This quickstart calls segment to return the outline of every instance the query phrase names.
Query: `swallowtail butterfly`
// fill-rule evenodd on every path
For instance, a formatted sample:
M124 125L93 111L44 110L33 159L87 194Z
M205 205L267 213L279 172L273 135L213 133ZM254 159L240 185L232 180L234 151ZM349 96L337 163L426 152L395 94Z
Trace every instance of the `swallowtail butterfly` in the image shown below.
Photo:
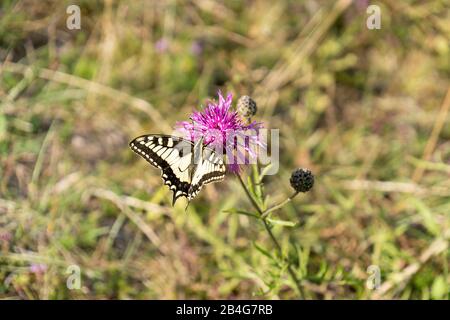
M173 206L179 197L184 196L190 201L198 194L204 184L220 181L224 179L226 168L222 158L215 153L213 149L203 145L203 139L198 140L195 144L188 140L175 136L154 134L139 136L130 142L130 148L136 153L141 156L152 165L160 169L162 178L164 182L173 192Z

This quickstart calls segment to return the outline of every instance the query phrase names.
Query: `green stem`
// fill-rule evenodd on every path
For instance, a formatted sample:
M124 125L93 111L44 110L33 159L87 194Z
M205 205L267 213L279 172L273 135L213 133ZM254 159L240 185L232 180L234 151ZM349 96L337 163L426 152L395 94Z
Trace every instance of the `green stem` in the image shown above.
M295 192L295 193L282 202L278 204L273 206L270 208L266 210L262 213L262 218L266 218L268 215L270 213L274 211L279 209L291 201L292 201L293 198L297 196L299 192Z
M283 254L281 246L278 241L275 237L271 229L269 224L266 219L264 215L264 211L260 207L249 191L241 177L239 173L235 173L239 181L246 194L253 206L258 212L267 232L278 251L281 258L283 258ZM292 279L295 284L299 294L302 299L305 299L305 295L299 279L297 277L288 260L285 260L287 264L287 268L288 272Z
M258 212L261 216L263 213L263 212L260 208L256 201L250 193L250 192L246 186L239 173L236 173L236 175L247 196L252 203L252 204L254 207Z

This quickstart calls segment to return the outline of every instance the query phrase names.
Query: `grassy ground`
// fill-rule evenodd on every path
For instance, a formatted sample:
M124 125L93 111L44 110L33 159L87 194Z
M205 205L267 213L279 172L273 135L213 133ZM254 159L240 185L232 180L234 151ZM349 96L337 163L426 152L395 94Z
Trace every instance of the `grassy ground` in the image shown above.
M247 216L230 213L230 208L253 210L234 176L228 176L224 182L206 187L185 214L183 203L171 208L171 193L162 185L158 172L129 150L128 141L142 133L170 132L176 121L187 119L191 111L215 96L218 89L239 95L250 94L260 107L256 118L270 128L280 128L280 172L263 180L269 204L282 200L291 193L288 176L297 167L309 167L316 175L315 188L276 212L276 218L298 222L295 227L274 226L273 231L287 254L297 253L292 265L302 283L307 298L333 299L388 298L411 299L449 299L450 176L450 13L448 1L381 1L381 30L366 29L367 1L183 1L21 1L1 1L0 15L0 297L16 299L207 298L238 298L293 299L298 295L284 267L272 258L274 249L261 223ZM75 2L81 7L81 30L66 29L66 7ZM67 289L67 267L77 264L81 272L81 289ZM375 291L365 286L371 264L381 271L381 286Z

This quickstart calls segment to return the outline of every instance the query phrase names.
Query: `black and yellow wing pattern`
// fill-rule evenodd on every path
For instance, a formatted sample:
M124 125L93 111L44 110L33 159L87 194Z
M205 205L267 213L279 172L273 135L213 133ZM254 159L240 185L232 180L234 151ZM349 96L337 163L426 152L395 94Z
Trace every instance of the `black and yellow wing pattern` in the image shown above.
M164 182L173 192L173 205L179 197L184 196L190 201L198 194L204 184L221 181L225 178L226 168L222 158L215 153L213 149L206 147L200 142L200 144L195 144L188 140L175 136L156 134L148 134L136 138L130 142L130 148L136 153L142 157L152 165L161 170L161 176ZM194 157L197 151L200 156Z

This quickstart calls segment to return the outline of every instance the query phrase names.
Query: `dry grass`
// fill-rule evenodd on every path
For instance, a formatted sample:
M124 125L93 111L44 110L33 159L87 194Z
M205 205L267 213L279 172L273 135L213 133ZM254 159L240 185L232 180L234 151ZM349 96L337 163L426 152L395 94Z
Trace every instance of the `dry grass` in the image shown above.
M247 216L230 213L232 208L252 210L233 175L222 183L208 186L184 214L184 203L171 208L171 193L162 185L158 173L128 149L128 140L149 131L169 133L176 121L182 120L219 90L254 96L259 108L257 118L271 128L280 128L280 173L263 181L271 204L291 195L289 174L295 167L308 167L317 175L314 191L297 198L275 213L280 219L300 222L293 228L277 226L273 229L289 256L300 257L300 265L293 261L308 298L332 299L355 298L447 299L449 295L450 169L449 117L450 93L450 14L445 0L396 2L380 0L382 27L379 31L366 29L366 1L249 1L78 1L82 12L82 29L69 31L65 26L67 1L3 1L0 7L0 279L0 297L11 299L160 298L240 298L289 299L297 297L292 281L265 252L274 250L261 225ZM378 265L381 271L381 288L377 291L368 290L365 284L368 265ZM81 290L68 290L66 268L76 263L82 270ZM161 39L166 39L167 49L161 50Z

